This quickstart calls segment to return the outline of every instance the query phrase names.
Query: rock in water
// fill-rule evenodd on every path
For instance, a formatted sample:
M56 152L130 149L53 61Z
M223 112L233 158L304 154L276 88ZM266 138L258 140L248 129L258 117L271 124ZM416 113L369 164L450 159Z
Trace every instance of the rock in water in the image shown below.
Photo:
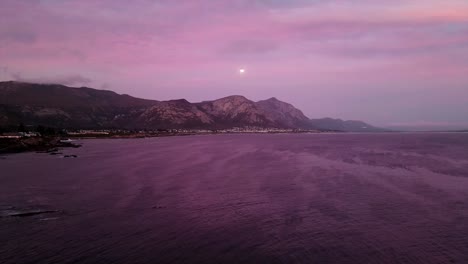
M9 207L0 211L0 217L25 217L43 214L54 213L60 212L56 210L36 209L16 209L13 207Z

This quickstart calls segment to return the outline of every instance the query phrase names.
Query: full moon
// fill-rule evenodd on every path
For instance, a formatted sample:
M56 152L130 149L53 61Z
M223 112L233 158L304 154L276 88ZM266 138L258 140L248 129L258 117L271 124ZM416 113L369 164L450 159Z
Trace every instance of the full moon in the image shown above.
M239 73L241 74L245 73L245 69L241 68L240 70L239 68Z

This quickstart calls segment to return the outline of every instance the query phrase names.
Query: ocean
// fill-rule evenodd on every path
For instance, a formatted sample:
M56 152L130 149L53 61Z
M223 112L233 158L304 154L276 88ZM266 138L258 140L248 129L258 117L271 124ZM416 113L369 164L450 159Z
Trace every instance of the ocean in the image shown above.
M28 153L0 156L0 263L258 263L468 263L468 133L383 133L377 134L323 133L317 134L214 135L133 139L98 139L80 140L81 148L61 150L62 154Z

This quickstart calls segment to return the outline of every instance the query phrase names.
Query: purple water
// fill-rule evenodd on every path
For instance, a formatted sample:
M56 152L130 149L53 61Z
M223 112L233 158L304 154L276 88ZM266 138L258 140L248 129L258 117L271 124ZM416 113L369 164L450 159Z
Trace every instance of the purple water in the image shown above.
M83 140L83 148L62 150L64 154L77 154L78 159L34 153L10 155L0 160L0 263L425 263L468 263L468 134L416 134L334 134L226 135L133 139ZM22 217L9 215L14 211L49 210L53 212Z

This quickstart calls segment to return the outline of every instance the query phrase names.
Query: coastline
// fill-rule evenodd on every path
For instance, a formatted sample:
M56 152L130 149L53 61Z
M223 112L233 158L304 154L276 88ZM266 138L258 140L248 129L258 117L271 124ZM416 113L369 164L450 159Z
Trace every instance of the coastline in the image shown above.
M191 136L214 135L257 135L280 134L372 134L376 133L381 134L386 132L352 132L332 131L277 131L261 132L257 131L221 132L199 132L192 131L186 132L133 133L98 134L88 133L90 134L69 134L66 136L43 136L33 137L11 138L0 138L0 155L9 154L28 152L49 153L55 153L61 148L79 148L81 145L74 143L74 140L87 139L139 139L146 138L169 137ZM393 134L404 133L468 133L464 131L449 131L445 132L387 132ZM71 140L69 141L63 139L65 139Z
M33 151L40 152L51 153L55 152L60 148L77 148L81 146L76 144L72 142L66 142L62 141L60 137L30 137L28 138L22 138L8 139L4 138L0 139L0 154L11 154L16 153L29 152Z
M52 153L57 152L59 148L77 148L81 146L73 142L73 140L86 139L139 139L144 138L167 137L192 136L207 135L218 135L241 134L286 134L327 133L325 132L311 131L291 132L293 131L273 132L272 131L266 132L252 131L248 132L244 131L234 132L219 132L205 131L201 132L193 131L189 131L185 132L160 132L156 133L152 132L136 133L86 133L80 134L74 133L70 133L65 136L41 136L29 137L7 138L0 138L0 155L5 154L10 154L28 152ZM63 139L69 139L72 141L67 141Z

